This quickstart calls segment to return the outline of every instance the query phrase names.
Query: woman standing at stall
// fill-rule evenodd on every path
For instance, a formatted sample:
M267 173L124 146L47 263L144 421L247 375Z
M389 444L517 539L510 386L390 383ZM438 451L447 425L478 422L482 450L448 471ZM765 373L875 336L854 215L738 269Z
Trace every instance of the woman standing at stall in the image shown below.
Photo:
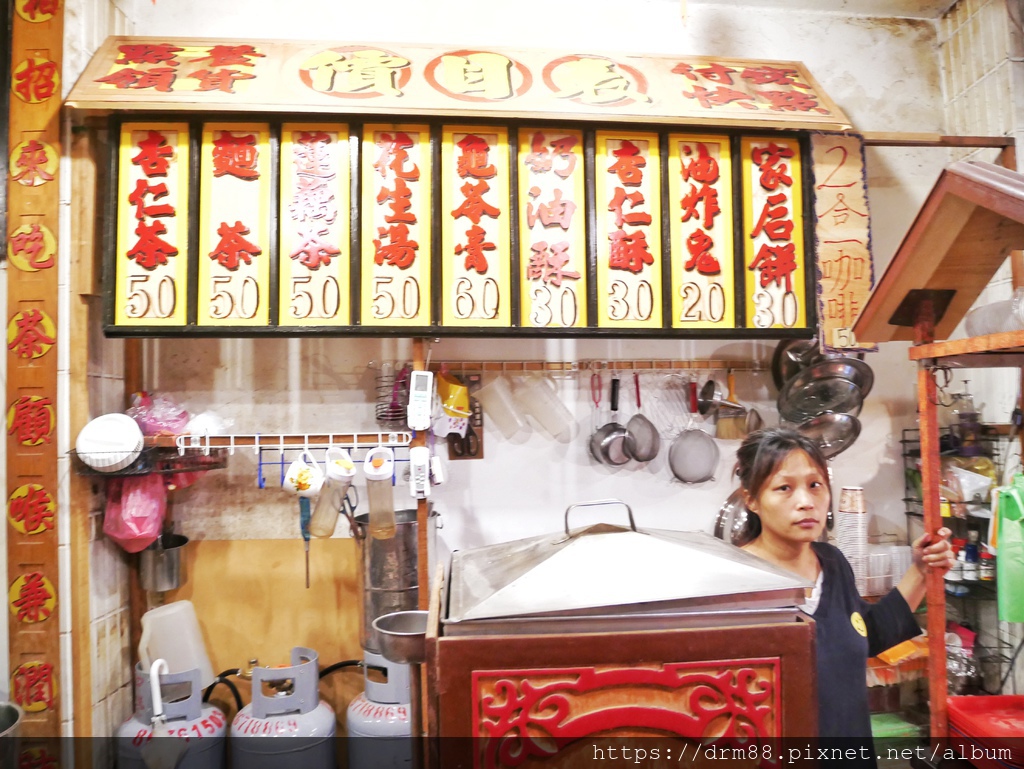
M947 541L951 531L942 527L934 538L926 532L913 543L913 565L895 588L874 605L860 598L850 565L840 551L832 545L818 541L824 529L830 505L830 491L827 464L816 443L792 429L775 428L750 433L737 451L737 469L748 513L746 550L803 578L814 585L801 609L815 619L816 627L817 680L820 739L844 738L870 741L871 735L865 666L868 658L921 633L912 613L926 596L925 574L930 568L943 573L951 567L953 554Z

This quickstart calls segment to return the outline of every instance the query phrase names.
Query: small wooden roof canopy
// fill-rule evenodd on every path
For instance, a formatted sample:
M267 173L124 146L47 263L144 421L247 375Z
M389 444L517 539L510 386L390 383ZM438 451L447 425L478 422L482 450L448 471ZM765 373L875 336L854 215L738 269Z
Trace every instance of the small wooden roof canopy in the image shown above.
M854 325L854 332L859 342L913 341L916 309L922 299L932 299L935 316L935 340L947 339L1012 250L1024 248L1024 175L989 163L959 160L943 171Z

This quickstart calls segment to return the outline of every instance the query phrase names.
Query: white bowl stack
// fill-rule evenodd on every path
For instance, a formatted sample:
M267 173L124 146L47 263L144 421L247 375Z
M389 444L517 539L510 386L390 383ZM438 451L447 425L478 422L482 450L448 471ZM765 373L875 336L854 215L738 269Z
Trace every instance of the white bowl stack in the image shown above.
M75 451L80 460L93 469L102 472L116 472L128 467L139 457L143 448L144 436L135 420L124 414L112 413L95 418L85 425L77 437Z

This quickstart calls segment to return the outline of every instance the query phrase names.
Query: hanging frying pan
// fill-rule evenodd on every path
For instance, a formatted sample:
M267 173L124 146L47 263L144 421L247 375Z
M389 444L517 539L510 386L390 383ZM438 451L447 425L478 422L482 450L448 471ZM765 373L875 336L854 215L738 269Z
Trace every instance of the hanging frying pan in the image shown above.
M798 432L814 440L818 445L826 459L830 459L849 448L859 435L861 430L861 423L854 415L842 413L824 413L811 418L801 423L797 428Z
M817 339L790 339L779 342L775 349L771 365L772 378L777 390L781 391L786 382L811 363L813 357L818 354Z
M744 504L741 489L737 488L730 495L722 506L717 516L713 536L740 547L748 543L749 539L744 534L745 526L748 514Z

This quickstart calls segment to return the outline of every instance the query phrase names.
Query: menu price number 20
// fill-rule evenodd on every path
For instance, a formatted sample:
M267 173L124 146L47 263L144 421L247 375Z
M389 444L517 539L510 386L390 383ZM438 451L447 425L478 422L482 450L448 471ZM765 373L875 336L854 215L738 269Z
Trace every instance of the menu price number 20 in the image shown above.
M680 285L679 292L682 301L681 322L697 322L710 321L716 323L720 322L725 318L726 300L724 289L720 283L715 282L703 287L699 283L687 282Z
M149 274L136 274L127 276L127 292L125 310L126 316L130 318L169 318L175 313L177 299L176 293L177 289L174 278L167 274L153 280L156 276Z
M755 308L753 321L756 328L771 328L776 326L780 323L787 328L795 326L799 313L799 303L795 293L791 291L787 291L781 294L781 298L774 297L768 291L757 291L752 298Z

